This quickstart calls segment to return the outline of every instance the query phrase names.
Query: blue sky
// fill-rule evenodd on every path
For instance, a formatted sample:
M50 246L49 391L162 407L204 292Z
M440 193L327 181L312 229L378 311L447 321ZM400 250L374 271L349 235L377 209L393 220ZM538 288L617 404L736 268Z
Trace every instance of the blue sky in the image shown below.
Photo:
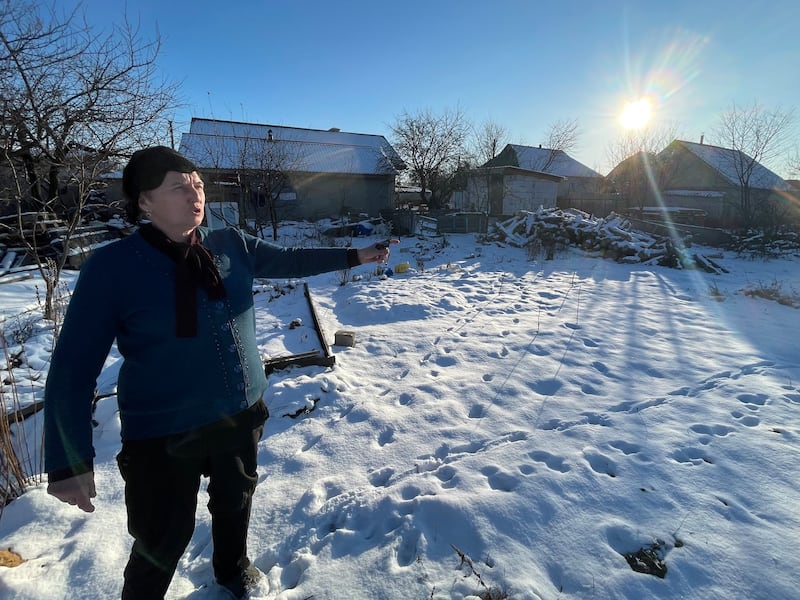
M225 3L202 0L128 0L126 4L104 0L84 0L87 17L99 29L120 21L124 11L147 38L160 34L163 44L159 65L167 77L182 82L181 93L187 107L175 114L176 132L185 131L192 116L379 134L391 137L391 126L403 111L461 109L476 125L488 119L506 127L511 143L541 144L550 124L558 120L577 119L582 133L573 157L604 174L610 169L608 147L621 133L618 117L625 103L646 94L655 100L654 119L672 124L684 139L698 141L702 133L709 142L719 114L733 103L748 105L756 101L768 108L791 109L800 104L799 35L800 3L795 0L757 1L680 0L646 1L405 0L401 2L366 0L231 0Z

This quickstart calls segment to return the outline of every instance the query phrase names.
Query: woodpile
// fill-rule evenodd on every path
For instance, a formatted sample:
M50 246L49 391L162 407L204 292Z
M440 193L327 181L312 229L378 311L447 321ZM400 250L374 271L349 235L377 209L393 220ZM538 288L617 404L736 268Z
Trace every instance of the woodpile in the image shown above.
M547 251L548 256L552 256L552 248L574 246L620 262L655 264L677 268L693 267L698 264L694 255L687 251L685 242L679 238L656 236L632 229L628 220L612 212L606 218L599 218L576 209L542 208L534 212L523 211L504 221L495 224L495 233L489 236L511 245L524 248L536 244Z
M66 222L53 215L38 213L24 213L0 218L0 276L20 270L29 270L31 266L36 264L36 258L30 249L35 248L41 261L47 258L57 259L66 255L65 268L79 269L95 248L121 238L131 231L124 222L112 219L106 223L97 221L78 225L72 233L68 235L68 226Z

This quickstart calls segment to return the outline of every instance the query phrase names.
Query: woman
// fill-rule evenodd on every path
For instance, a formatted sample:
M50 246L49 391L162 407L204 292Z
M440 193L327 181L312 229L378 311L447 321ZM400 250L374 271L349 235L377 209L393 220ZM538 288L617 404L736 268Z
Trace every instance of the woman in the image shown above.
M45 391L45 458L50 494L87 512L93 511L94 484L91 409L96 380L115 339L123 360L117 386L122 445L117 461L124 480L128 527L134 541L124 575L123 600L163 598L194 528L194 517L201 476L208 476L209 509L212 517L213 565L216 581L237 598L243 598L261 575L248 559L246 545L252 495L255 488L257 447L268 412L262 398L267 382L256 342L252 287L254 277L286 278L301 277L386 260L389 251L381 244L359 249L326 248L285 249L231 228L211 231L202 226L205 200L203 182L192 162L167 147L159 146L136 151L123 171L123 187L134 222L141 211L148 221L133 235L97 250L82 268L52 358Z

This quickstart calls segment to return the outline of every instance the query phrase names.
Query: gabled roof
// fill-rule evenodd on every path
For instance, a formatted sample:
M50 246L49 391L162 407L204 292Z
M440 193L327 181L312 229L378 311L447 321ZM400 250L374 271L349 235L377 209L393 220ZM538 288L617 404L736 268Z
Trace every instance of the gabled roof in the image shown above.
M516 157L515 166L532 171L545 172L549 174L564 177L593 177L603 178L601 174L589 168L560 150L553 150L544 148L513 144L508 144L498 156L484 166L497 166L503 163L495 161L507 153L512 153Z
M513 174L556 182L562 181L564 177L540 171L535 171L514 166L508 165L496 165L492 166L486 166L473 169L472 172L479 175L484 174L498 173L507 174Z
M725 180L737 187L741 185L736 166L738 164L749 164L753 159L740 151L707 144L702 144L680 140L674 140L661 154L665 154L673 145L680 145L720 174ZM766 189L787 190L789 186L785 181L771 170L756 162L749 178L749 186L754 189Z
M404 166L399 156L383 136L342 132L338 130L319 130L270 125L193 118L188 132L181 135L180 152L201 168L230 170L243 169L263 169L266 165L286 171L320 173L379 175L393 175Z

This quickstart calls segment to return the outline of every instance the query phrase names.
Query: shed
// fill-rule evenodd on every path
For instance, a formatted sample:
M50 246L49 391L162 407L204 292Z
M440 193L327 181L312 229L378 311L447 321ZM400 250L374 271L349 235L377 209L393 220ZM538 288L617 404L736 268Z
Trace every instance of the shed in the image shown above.
M604 191L605 179L601 174L581 163L561 150L515 144L508 144L497 156L486 163L483 167L504 166L512 166L531 171L535 171L557 176L561 178L557 194L558 198L580 197L597 194Z
M471 170L468 172L463 190L454 194L454 204L457 209L468 211L480 211L495 216L512 215L522 211L534 211L540 207L549 208L556 206L558 187L564 178L550 174L511 166L490 166Z

